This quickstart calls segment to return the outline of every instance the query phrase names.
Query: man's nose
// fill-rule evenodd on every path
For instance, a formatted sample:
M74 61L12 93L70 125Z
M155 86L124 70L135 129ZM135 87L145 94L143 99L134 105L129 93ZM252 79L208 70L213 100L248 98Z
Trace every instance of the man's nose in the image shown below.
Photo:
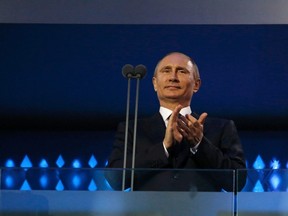
M176 82L179 81L177 72L175 71L173 71L172 73L171 71L170 78L169 80L172 81Z

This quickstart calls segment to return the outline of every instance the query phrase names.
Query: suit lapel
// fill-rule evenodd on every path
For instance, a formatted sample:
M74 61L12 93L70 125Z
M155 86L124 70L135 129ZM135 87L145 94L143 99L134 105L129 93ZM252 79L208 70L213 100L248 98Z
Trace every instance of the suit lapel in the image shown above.
M152 116L153 117L147 119L145 124L144 125L146 133L151 141L154 143L157 143L162 142L165 134L165 130L166 130L165 124L160 113L156 113L156 114Z

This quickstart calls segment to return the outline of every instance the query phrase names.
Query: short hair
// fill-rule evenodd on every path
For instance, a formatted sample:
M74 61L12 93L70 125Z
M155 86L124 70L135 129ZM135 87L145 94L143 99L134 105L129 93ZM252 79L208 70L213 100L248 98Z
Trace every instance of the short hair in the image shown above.
M190 57L183 53L179 52L171 52L167 54L164 57L159 60L156 66L154 71L154 75L152 76L155 76L158 70L159 65L162 60L168 56L172 54L181 54L187 57L192 63L194 70L194 77L196 80L200 79L200 76L199 69L195 61Z

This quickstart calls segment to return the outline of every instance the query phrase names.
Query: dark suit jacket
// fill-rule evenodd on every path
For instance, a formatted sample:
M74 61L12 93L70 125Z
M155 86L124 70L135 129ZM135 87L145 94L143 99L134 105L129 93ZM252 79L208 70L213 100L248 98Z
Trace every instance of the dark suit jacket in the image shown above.
M246 168L243 150L233 121L213 118L207 118L204 124L204 137L199 145L197 153L193 154L188 143L184 141L175 145L168 158L165 154L163 143L166 127L159 112L152 117L138 120L136 147L135 171L134 190L178 190L185 191L189 190L206 191L218 191L223 188L230 191L234 190L233 170ZM120 123L117 130L116 137L108 163L108 168L123 168L124 143L125 139L125 123ZM128 143L127 158L127 168L131 168L131 164L133 139L133 122L129 123ZM122 184L122 176L119 172L119 175L105 175L114 189L120 189ZM239 188L243 187L245 183L245 176L238 183ZM130 180L128 171L127 183L129 184ZM223 170L220 173L219 169Z

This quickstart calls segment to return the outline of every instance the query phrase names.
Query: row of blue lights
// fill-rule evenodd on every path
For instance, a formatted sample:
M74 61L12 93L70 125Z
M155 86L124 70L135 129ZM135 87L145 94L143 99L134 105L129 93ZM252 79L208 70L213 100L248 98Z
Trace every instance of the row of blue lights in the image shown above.
M29 168L33 167L33 165L28 155L25 155L20 165L21 168ZM91 155L91 156L87 163L91 169L97 167L98 163L98 162L95 156L93 155ZM59 156L55 162L55 163L58 168L62 168L65 164L65 160L63 159L62 155L59 155ZM80 168L83 166L82 162L78 159L74 159L71 165L72 168ZM7 160L5 163L5 167L9 168L13 168L17 167L13 159L7 159ZM42 168L46 168L50 167L46 159L42 158L44 159L41 159L38 165L38 167ZM106 161L106 163L105 166L107 163Z
M254 163L253 164L253 168L258 170L259 169L265 169L266 167L265 163L260 155L258 155ZM28 168L33 167L33 165L31 161L28 156L29 155L25 155L20 165L20 167L24 168ZM280 169L281 165L280 161L276 159L272 159L269 165L269 168L274 169ZM98 161L94 155L91 155L90 160L89 158L88 164L90 168L94 168L98 165ZM58 168L62 168L65 164L65 162L62 156L60 154L55 163L56 164ZM72 168L80 168L82 167L82 163L79 159L75 159L72 163ZM47 160L43 158L39 163L38 167L43 168L48 168L49 166ZM10 168L16 167L15 163L12 159L8 159L5 163L5 167ZM287 161L285 168L288 169L288 163ZM108 162L106 162L105 167L107 163Z
M253 168L256 169L265 169L266 167L266 166L261 156L259 155L258 155L254 163L253 164ZM274 169L279 169L281 168L281 164L280 161L275 158L270 161L269 168ZM288 168L288 162L287 160L285 167L287 170Z
M37 177L38 181L37 185L39 185L40 189L52 188L54 190L77 190L80 188L84 190L94 191L103 188L102 186L105 185L104 188L111 190L109 183L104 179L106 178L101 178L101 187L97 186L96 182L92 177L89 181L86 177L81 176L76 173L69 175L66 179L66 184L63 184L63 180L62 177L59 177L59 173L54 173L51 175L43 174ZM261 156L259 154L253 164L253 168L259 172L258 175L253 177L253 179L250 179L250 189L255 192L274 191L280 190L283 191L283 187L285 188L284 190L288 191L287 183L288 185L288 174L281 174L278 172L273 172L268 175L270 176L264 175L260 170L267 168ZM22 176L21 184L19 187L19 176L7 174L8 175L2 176L2 188L8 189L27 190L32 190L35 186L31 187L30 185L36 183L30 182L29 178L24 175L24 177ZM83 163L78 159L73 159L71 166L73 169L69 170L73 173L73 171L83 167L86 163L91 169L97 167L98 162L95 156L91 155L90 159L85 163ZM33 165L28 155L25 155L20 165L21 168L32 168ZM281 168L281 164L279 160L273 159L269 164L268 168L276 171ZM65 162L61 154L55 162L55 163L58 168L64 168ZM42 159L38 164L38 168L48 168L50 167L46 159ZM4 165L8 168L17 168L14 161L12 159L8 159ZM286 163L286 167L288 170L288 163ZM65 187L68 183L69 181L69 187ZM53 179L53 183L51 183L51 179ZM16 183L18 180L17 186L16 188Z
M65 170L65 173L60 173L64 171L62 169L59 171L52 170L52 172L44 173L46 172L36 172L29 176L26 172L29 172L29 169L24 170L19 170L16 173L11 170L7 170L2 176L2 189L23 190L55 190L59 191L66 190L86 190L90 191L103 190L112 190L109 184L105 178L103 174L96 173L91 178L91 173L87 170L80 173L73 169ZM268 176L261 176L261 172L259 169L259 175L252 179L252 190L250 187L249 191L257 192L274 191L288 191L288 181L287 183L288 176L288 172L274 172Z
M269 187L267 188L266 186L266 188L262 185L268 184L264 182L264 183L259 180L258 179L254 186L252 190L254 192L271 192L280 191L284 191L288 192L288 189L287 182L283 182L286 184L284 189L279 187L280 185L283 181L282 177L278 174L274 174L269 178L268 183L269 181Z
M42 168L24 168L22 169L14 168L3 169L1 175L1 189L12 190L55 190L59 191L66 190L87 190L91 191L100 190L113 190L109 184L105 178L103 170L86 168L87 169L63 168L56 168L52 169Z
M51 179L55 179L56 175L57 181L56 185L52 186L53 189L58 191L65 190L77 190L80 188L84 190L94 191L99 189L95 182L92 178L86 188L83 189L84 180L76 173L72 174L67 182L69 182L69 187L66 189L62 181L59 177L59 173L55 173L51 175L44 174L39 177L37 185L38 185L38 189L44 189L51 188ZM14 174L9 174L9 169L7 175L3 176L4 180L2 183L2 188L8 189L25 190L32 190L33 188L29 182L26 178L26 176L24 180L20 187L15 183L18 181L20 173ZM25 155L20 165L21 168L30 168L34 167L28 155ZM96 157L92 154L90 158L86 164L91 168L95 168L98 164ZM83 168L84 164L78 159L74 159L72 162L71 167L75 169ZM63 158L60 154L54 164L59 168L63 168L65 164L65 160ZM5 163L5 168L16 168L18 167L15 163L13 159L8 159ZM46 159L42 158L38 164L38 168L48 168L50 167ZM112 190L108 182L104 179L104 189ZM27 171L29 169L23 169ZM73 170L69 170L73 173Z
M32 190L32 188L27 180L24 180L23 184L19 187L21 188L15 188L14 181L12 177L11 176L7 176L5 179L5 189L14 189L26 191L28 190ZM76 190L80 188L81 184L81 180L79 177L75 176L72 179L72 186L74 187L67 189L70 190ZM49 180L47 176L43 176L38 180L40 181L41 189L45 189L44 190L48 187L49 181ZM92 179L89 184L84 190L92 191L96 191L99 189L98 188L94 180ZM56 185L54 189L54 190L58 191L62 191L65 190L65 187L62 181L60 180L59 180ZM106 186L105 190L112 190L108 182L106 181L105 180ZM37 188L38 190L40 189L38 188Z
M273 158L270 162L268 166L267 167L264 161L260 155L258 155L254 163L253 164L253 168L258 171L258 176L256 176L257 181L256 182L252 190L254 192L276 191L288 191L287 181L284 180L286 179L288 174L284 171L283 173L276 171L281 169L281 165L280 161L275 158ZM271 171L273 172L269 172L267 171L261 172L261 170L267 169L265 168L273 170ZM286 164L284 168L288 169L288 162L286 162Z

